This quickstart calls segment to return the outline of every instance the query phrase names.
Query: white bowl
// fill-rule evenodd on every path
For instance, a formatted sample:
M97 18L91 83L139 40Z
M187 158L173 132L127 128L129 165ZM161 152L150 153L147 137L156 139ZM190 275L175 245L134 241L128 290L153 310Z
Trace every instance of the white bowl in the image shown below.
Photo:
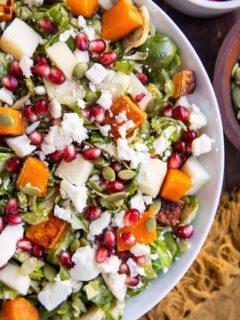
M198 17L208 17L215 16L227 13L235 10L239 8L240 8L240 0L236 0L222 1L224 2L219 1L219 2L204 0L165 0L172 6L185 14Z
M153 307L166 296L185 274L198 254L207 236L215 216L222 188L224 165L224 145L222 124L219 110L216 98L211 83L205 70L199 58L191 45L184 35L171 19L155 4L150 0L135 0L138 5L144 4L148 7L152 21L156 26L159 31L166 34L176 42L181 50L182 67L195 71L197 79L197 87L195 92L191 96L190 101L199 105L205 113L208 119L208 124L205 130L206 133L215 139L214 149L209 153L201 157L201 160L211 175L211 180L201 191L198 195L200 202L200 209L197 218L194 223L194 234L190 241L191 245L191 249L176 262L174 263L173 268L165 274L160 274L157 279L153 280L148 288L138 296L128 299L125 311L124 320L135 320L139 318Z

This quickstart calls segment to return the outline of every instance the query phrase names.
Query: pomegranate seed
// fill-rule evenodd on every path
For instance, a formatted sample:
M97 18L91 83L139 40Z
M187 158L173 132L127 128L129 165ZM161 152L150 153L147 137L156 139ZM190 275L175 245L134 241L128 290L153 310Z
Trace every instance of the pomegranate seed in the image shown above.
M42 145L41 144L43 140L43 134L40 132L36 130L35 130L29 135L30 141L31 139L31 144L35 145L36 146Z
M44 63L45 64L38 64L35 66L35 70L34 71L35 75L39 76L40 77L48 77L50 73L50 69L49 65L48 65Z
M129 275L130 273L128 265L126 263L122 263L119 268L119 272L120 274L124 274Z
M17 78L21 78L23 77L23 73L20 67L19 68L19 64L18 61L14 60L14 62L13 60L10 66L9 71L9 72L11 75L16 77Z
M120 259L125 263L128 259L133 257L132 253L129 251L120 251L122 252L117 252L117 255L119 258Z
M8 172L15 172L20 168L21 162L20 158L16 157L13 157L9 159L6 164L6 168Z
M181 140L182 141L177 141L174 146L174 150L178 153L181 154L185 152L186 150L186 142L185 142Z
M190 154L192 153L192 143L190 142L191 143L187 143L186 146L186 152Z
M100 124L103 123L105 116L105 112L104 108L98 105L93 106L90 110L90 121L95 121Z
M122 240L126 242L127 244L131 245L135 244L136 240L134 235L130 232L125 232L121 234L121 236Z
M101 149L95 147L92 147L85 149L82 151L82 155L85 160L95 160L100 157L102 152Z
M144 73L136 73L136 76L140 82L141 81L143 84L147 84L148 82L148 76Z
M106 48L106 44L104 40L100 39L97 39L90 41L89 46L89 51L92 53L96 54L100 54L104 52Z
M81 110L85 119L90 120L90 111L87 109L83 109Z
M183 239L190 238L192 236L194 229L192 225L187 225L185 226L181 226L178 228L177 235L181 238L185 238Z
M176 106L172 111L172 117L175 119L183 121L188 121L189 119L189 113L188 109L182 106Z
M113 231L109 230L105 231L103 239L103 246L109 249L114 247L116 243L115 235Z
M76 159L77 155L77 151L75 146L73 144L69 144L71 145L66 146L63 152L63 158L65 162L70 162Z
M23 114L26 119L32 122L34 122L38 120L38 118L36 114L35 106L33 105L26 105L23 109Z
M139 210L135 209L128 209L125 213L124 218L124 222L126 226L129 226L135 223L139 220L140 216L140 214Z
M169 157L168 162L168 167L172 169L178 169L181 165L182 164L180 156L175 152Z
M6 217L6 221L10 224L14 225L19 224L23 221L22 220L21 216L17 214L18 215L9 215Z
M142 93L138 95L135 97L135 103L137 103L141 102L143 98L144 98L146 94L144 93Z
M184 137L187 142L192 142L197 136L196 132L193 130L188 130L184 132Z
M63 151L62 151L58 150L60 151L55 151L55 152L49 155L49 157L50 161L54 162L58 162L62 159L63 155Z
M32 247L32 242L30 240L23 238L24 239L20 239L17 243L17 249L29 252L31 251L33 246Z
M35 64L48 64L46 56L44 55L39 54L39 55L36 56L35 60Z
M172 115L173 107L169 105L170 106L166 106L163 111L163 115L166 117L172 117Z
M158 159L158 156L154 155L150 155L150 158L153 159Z
M64 252L64 250L60 255L60 261L61 265L67 268L72 268L74 264L71 259L71 257L69 253L68 252Z
M50 69L50 73L48 77L49 81L53 82L52 83L60 85L61 84L65 82L65 77L62 71L54 67L53 67Z
M87 207L84 213L84 216L86 220L91 221L95 220L100 217L101 213L101 209L98 207L93 205L89 205L91 206Z
M139 266L141 267L144 266L147 260L146 256L144 255L136 257L133 258L133 259L138 265Z
M126 281L125 282L127 286L134 287L138 285L140 281L140 278L138 276L131 278L132 277L127 277Z
M18 86L18 81L14 76L10 75L8 76L6 76L2 78L2 85L7 89L11 91L14 91Z
M87 37L86 37L84 33L81 32L77 34L75 40L75 44L76 48L77 48L82 51L86 51L88 49L89 45L89 41Z
M0 233L3 231L4 227L4 222L3 217L0 216Z
M109 182L107 188L108 192L113 193L115 193L120 192L124 190L124 184L122 182L118 181L112 181L114 182Z
M6 214L9 215L16 215L18 212L18 204L16 199L14 198L13 198L9 200L6 207Z
M103 179L101 179L99 184L101 188L103 191L107 190L108 182L108 181L102 178Z
M105 248L102 247L97 250L95 258L97 263L103 263L106 259L108 256L108 250Z
M189 157L189 154L186 152L180 155L182 163L183 164L186 162Z
M47 114L49 106L49 104L46 100L42 99L38 100L35 104L35 109L36 115L42 117L40 116L45 116Z
M46 18L43 18L39 20L39 24L43 31L49 34L53 34L56 33L57 29L57 28L56 24L52 21Z
M118 162L113 162L111 165L111 166L115 173L117 173L122 170L122 164Z
M37 258L41 258L43 256L44 252L43 247L39 245L35 244L34 243L32 250L32 255Z
M100 59L100 63L104 66L108 66L115 62L117 59L117 54L113 51L105 53L104 53Z

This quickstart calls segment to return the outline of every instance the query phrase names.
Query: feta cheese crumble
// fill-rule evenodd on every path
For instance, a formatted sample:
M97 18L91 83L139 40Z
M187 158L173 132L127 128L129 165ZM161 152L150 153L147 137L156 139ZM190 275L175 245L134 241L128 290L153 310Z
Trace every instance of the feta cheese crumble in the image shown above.
M17 156L22 157L24 157L32 153L36 148L36 146L30 145L31 141L26 134L12 138L5 139L9 147L15 152Z
M4 87L3 86L0 90L0 100L5 103L9 105L12 105L14 101L14 97L12 92Z
M136 209L137 209L142 213L144 212L146 208L143 196L141 191L138 191L136 195L133 196L130 200L130 207Z
M23 55L25 56L22 56L19 63L19 67L20 67L23 73L23 74L26 78L30 78L32 75L31 68L33 65L33 60L28 57L29 56Z
M82 212L85 206L86 206L87 198L87 188L84 186L75 186L65 180L62 180L60 186L60 194L63 199L65 199L69 198L72 202L74 206L78 212Z
M114 274L103 274L103 279L104 277L105 282L112 293L116 298L118 300L122 302L124 301L126 295L127 287L125 283L126 279L126 275L124 274L112 273Z
M107 69L104 68L101 64L95 63L94 63L90 69L88 69L85 75L89 80L91 82L95 85L97 85L101 83L106 77L108 73Z
M61 104L56 100L58 99L53 99L49 104L49 111L51 115L54 119L57 119L61 117L62 115L62 111Z
M111 255L113 256L108 257L103 263L98 263L97 266L98 270L102 273L117 273L122 262L117 256Z
M111 214L108 212L103 212L101 216L97 219L91 222L89 227L89 231L90 235L94 235L92 236L98 235L105 229L108 227L111 221Z
M65 221L70 222L71 222L72 215L72 211L70 207L71 206L68 206L65 208L62 207L62 208L57 205L55 205L54 210L54 216L55 216Z
M192 145L192 152L194 156L199 156L206 153L210 152L212 149L212 145L213 141L208 135L204 134L203 134L197 138L193 140Z
M130 252L135 256L150 255L150 247L146 245L137 243L130 249Z
M112 96L110 92L108 91L101 90L103 91L101 91L101 95L100 97L97 101L97 105L98 104L104 108L106 110L110 109L112 105Z

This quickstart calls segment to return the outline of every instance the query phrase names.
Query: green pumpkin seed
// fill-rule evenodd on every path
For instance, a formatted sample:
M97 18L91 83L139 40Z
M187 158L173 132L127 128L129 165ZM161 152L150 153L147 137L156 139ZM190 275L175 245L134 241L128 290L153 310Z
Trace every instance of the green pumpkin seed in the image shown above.
M86 102L90 104L88 105L93 104L98 100L98 98L97 94L91 91L88 91L85 98Z
M136 174L136 172L132 170L122 170L118 173L118 177L121 179L126 180L130 180L134 178Z
M237 85L240 85L240 68L239 66L235 72L235 81Z
M86 63L82 62L81 62L79 63L78 63L75 67L73 71L73 76L78 79L82 79L85 75L85 74L88 69L88 65Z
M57 274L56 270L51 265L47 264L45 264L43 268L44 275L48 281L53 281Z
M157 199L156 200L155 199L151 205L150 205L149 209L153 210L156 215L160 210L161 208L161 201Z
M29 275L30 274L34 271L38 264L38 259L34 257L32 257L24 261L20 268L20 270L21 274L25 275Z
M232 92L232 96L234 105L236 108L240 108L240 87L235 87Z
M41 192L41 190L39 188L31 186L24 186L26 187L22 187L21 190L21 191L27 195L32 196L39 196Z
M101 175L101 170L96 169L93 169L92 173L91 171L91 177L96 175L99 176Z
M157 226L157 223L155 218L154 217L150 217L146 220L145 224L146 230L147 228L148 233L151 233L155 231Z
M70 249L73 254L77 249L81 247L81 245L80 240L76 239L74 239L70 246Z
M234 77L235 79L235 74L237 70L239 67L239 63L236 63L233 68L232 71L232 75L231 73L233 79Z
M108 166L109 167L105 167L102 171L102 174L105 180L110 181L114 181L116 177L116 175L113 169L112 168Z
M5 127L11 126L15 123L14 119L10 115L4 114L0 114L0 125L3 126L7 126Z
M124 192L119 192L114 194L113 194L106 197L104 200L110 202L114 202L119 201L126 198L128 195L128 193Z
M90 178L88 182L90 186L90 187L99 192L102 192L102 189L97 182L91 179Z
M116 201L115 200L114 205L117 207L122 207L124 203L124 199Z

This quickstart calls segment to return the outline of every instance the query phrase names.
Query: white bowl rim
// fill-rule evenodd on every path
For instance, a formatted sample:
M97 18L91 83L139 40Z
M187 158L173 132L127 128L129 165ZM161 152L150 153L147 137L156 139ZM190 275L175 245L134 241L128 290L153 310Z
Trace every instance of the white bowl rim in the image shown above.
M226 9L231 9L240 8L239 0L230 0L225 2L219 2L204 0L186 0L184 1L192 3L195 5L201 7L218 10L220 11Z
M159 303L178 283L189 269L195 260L205 242L213 223L217 210L222 190L224 171L225 160L224 151L224 140L223 129L220 112L217 100L214 91L213 87L207 73L199 57L190 42L181 30L171 18L155 3L151 0L136 0L138 3L149 2L150 4L156 12L159 12L159 15L164 17L167 21L177 29L178 33L187 44L191 47L193 56L203 73L207 86L211 88L212 97L215 102L216 107L216 112L218 117L221 135L219 137L219 170L220 174L219 179L219 183L216 188L216 192L212 208L213 208L208 224L205 229L202 233L201 240L194 247L195 251L186 263L184 268L180 270L177 276L170 280L167 288L164 288L159 296L152 297L151 302L145 305L141 305L135 313L130 316L126 317L126 312L124 315L123 320L134 320L138 319ZM133 298L137 298L137 296Z

